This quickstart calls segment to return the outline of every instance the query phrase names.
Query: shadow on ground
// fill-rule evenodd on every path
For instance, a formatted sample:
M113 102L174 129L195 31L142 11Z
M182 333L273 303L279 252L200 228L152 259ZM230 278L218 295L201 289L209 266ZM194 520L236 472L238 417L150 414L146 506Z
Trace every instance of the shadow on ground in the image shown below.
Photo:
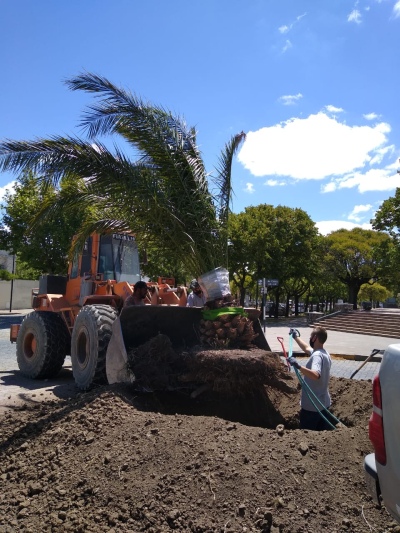
M53 398L62 399L69 399L77 396L80 392L77 388L75 384L71 368L66 367L62 369L56 378L50 379L33 380L23 376L20 371L0 371L0 378L1 389L0 398L0 407L13 409L22 404L20 403L30 403L28 404L40 403L45 399Z
M8 329L11 325L12 324L21 324L22 320L23 320L24 316L20 315L0 315L0 329Z

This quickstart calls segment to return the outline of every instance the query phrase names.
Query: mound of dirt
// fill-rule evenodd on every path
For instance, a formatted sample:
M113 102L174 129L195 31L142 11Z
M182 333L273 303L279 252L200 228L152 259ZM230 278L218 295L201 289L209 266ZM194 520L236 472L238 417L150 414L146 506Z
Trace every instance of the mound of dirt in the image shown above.
M185 393L139 394L126 386L100 388L66 400L25 405L4 413L1 422L0 470L2 488L0 499L0 532L132 532L242 532L291 533L395 531L395 526L384 508L378 509L368 496L363 476L363 457L371 450L367 425L372 403L371 383L331 378L332 410L347 426L327 433L296 430L299 396L296 378L290 375L284 391L270 385L264 395L236 398L223 396L214 391L193 399Z
M199 387L203 390L207 389L235 397L260 393L266 384L280 389L285 388L284 383L288 373L278 354L252 346L245 349L220 349L205 348L199 345L187 350L175 351L168 336L159 334L140 346L132 348L128 353L128 367L137 384L148 391L173 390L192 387L194 389Z

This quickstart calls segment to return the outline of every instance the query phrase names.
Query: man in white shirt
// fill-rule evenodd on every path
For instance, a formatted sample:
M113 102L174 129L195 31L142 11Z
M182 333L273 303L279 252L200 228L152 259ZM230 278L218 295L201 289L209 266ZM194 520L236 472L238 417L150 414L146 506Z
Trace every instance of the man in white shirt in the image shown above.
M325 328L321 327L315 327L310 335L309 345L301 339L298 330L291 328L290 333L302 350L310 356L305 366L300 365L295 357L290 357L289 362L293 367L297 368L304 377L305 382L325 408L329 409L331 402L329 391L329 383L331 364L331 359L330 355L324 348L324 344L327 339L327 332ZM313 403L310 399L304 386L301 393L300 429L318 430L316 431L333 429L322 417L317 409L322 410L323 415L331 422L332 422L328 411L324 410L319 403L315 401L312 395Z

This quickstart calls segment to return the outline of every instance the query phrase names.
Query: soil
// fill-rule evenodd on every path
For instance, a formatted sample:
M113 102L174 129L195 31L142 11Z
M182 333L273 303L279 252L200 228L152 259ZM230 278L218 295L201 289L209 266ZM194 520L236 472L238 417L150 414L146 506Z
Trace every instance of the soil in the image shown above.
M209 390L194 398L185 391L142 393L126 385L99 387L86 393L78 392L68 399L22 404L1 414L0 472L2 489L0 496L0 532L160 532L178 531L199 533L203 532L332 533L345 531L354 533L399 531L384 507L378 508L368 495L363 472L363 457L372 450L368 435L368 422L372 405L372 382L331 378L332 412L344 425L328 433L297 430L300 391L296 376L288 373L285 378L270 382L263 391L234 396L231 391Z

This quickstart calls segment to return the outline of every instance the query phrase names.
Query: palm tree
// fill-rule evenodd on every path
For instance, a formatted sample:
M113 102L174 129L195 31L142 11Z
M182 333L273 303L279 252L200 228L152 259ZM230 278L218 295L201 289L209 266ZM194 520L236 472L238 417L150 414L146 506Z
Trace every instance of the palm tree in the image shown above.
M87 135L87 140L71 137L54 137L32 141L5 141L0 144L0 170L20 172L30 168L38 177L39 181L57 188L63 178L74 179L75 187L59 191L56 201L43 206L41 216L78 205L87 213L86 219L79 231L79 243L93 231L121 231L131 229L136 233L140 242L148 242L174 257L193 275L198 275L225 263L227 255L227 225L232 195L231 170L233 157L245 136L243 132L232 137L222 151L215 177L207 174L196 140L195 130L163 108L146 103L133 94L115 86L106 79L91 73L85 73L65 82L70 89L86 91L95 95L96 103L88 108L81 123ZM128 157L115 144L112 152L99 139L100 137L118 134L134 149L135 158Z

